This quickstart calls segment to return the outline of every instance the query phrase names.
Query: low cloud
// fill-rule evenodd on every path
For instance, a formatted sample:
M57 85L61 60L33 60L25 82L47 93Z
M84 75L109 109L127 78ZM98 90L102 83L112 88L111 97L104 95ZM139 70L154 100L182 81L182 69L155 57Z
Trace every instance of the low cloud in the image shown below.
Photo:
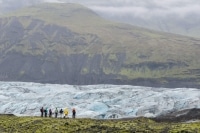
M95 0L0 0L0 9L4 11L15 10L22 7L41 3L46 2L62 2L79 3L84 5L103 15L107 16L118 17L128 16L146 18L157 16L161 16L160 17L168 15L178 15L179 17L183 17L192 14L200 14L200 1L194 0L103 0L99 1Z
M154 17L160 17L168 15L176 15L180 17L184 17L191 14L200 14L200 1L192 0L161 0L163 1L157 0L142 0L144 1L138 0L133 0L135 1L128 0L122 1L124 0L114 0L116 1L110 0L110 3L106 2L104 4L100 5L98 5L90 4L89 7L98 12L102 14L119 17L122 16L129 16L145 18Z
M193 14L200 14L200 1L194 0L103 0L99 1L91 0L58 0L58 1L75 3L79 3L84 5L90 8L104 16L117 17L129 16L130 17L138 17L144 19L144 18L159 17L164 17L168 15L175 15L178 17L184 17Z

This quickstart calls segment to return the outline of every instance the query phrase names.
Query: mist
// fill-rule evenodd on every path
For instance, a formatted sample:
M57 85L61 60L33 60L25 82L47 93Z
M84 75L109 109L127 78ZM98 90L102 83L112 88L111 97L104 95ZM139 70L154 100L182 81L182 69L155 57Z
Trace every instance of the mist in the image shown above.
M161 0L163 1L157 0L103 0L99 1L91 0L0 0L0 8L2 12L11 11L27 6L33 5L46 2L58 2L75 3L79 3L84 5L103 15L109 16L118 17L128 16L145 18L157 16L161 16L172 15L176 15L180 17L184 17L191 14L195 13L196 14L200 14L200 1L194 0Z
M169 32L173 32L173 27L181 26L181 28L188 30L191 25L196 26L200 21L200 1L196 0L139 0L100 0L102 1L96 0L0 0L0 14L19 9L24 7L43 3L47 2L56 3L76 3L81 4L91 9L97 13L104 18L134 25L148 28L153 29ZM172 28L170 29L169 25L173 20ZM189 31L184 31L184 34ZM178 31L174 33L180 33Z

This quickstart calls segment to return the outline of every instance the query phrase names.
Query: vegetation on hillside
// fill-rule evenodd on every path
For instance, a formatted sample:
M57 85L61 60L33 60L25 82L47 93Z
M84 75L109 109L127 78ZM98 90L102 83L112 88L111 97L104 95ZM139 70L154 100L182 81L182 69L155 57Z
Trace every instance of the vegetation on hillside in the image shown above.
M35 6L29 7L0 17L0 23L0 80L13 81L23 81L57 83L80 84L99 84L103 83L116 84L128 84L139 85L173 87L196 87L200 86L200 39L159 32L124 24L109 21L100 17L94 12L83 6L75 4L43 4ZM12 66L17 66L14 68L9 68Z
M128 119L114 120L106 120L84 119L69 119L51 118L29 117L21 117L11 116L1 115L0 118L0 132L3 133L58 133L74 133L72 132L81 133L95 133L99 132L106 133L141 133L200 133L200 122L186 123L169 123L164 122L158 123L152 120L145 118Z

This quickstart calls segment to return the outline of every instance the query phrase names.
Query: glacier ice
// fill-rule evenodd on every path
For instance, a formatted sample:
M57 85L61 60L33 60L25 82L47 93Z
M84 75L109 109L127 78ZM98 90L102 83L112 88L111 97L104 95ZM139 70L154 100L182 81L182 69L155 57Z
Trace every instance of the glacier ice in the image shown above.
M69 116L71 116L71 109L76 107L77 113L77 117L81 118L82 117L93 118L134 117L144 116L147 117L154 117L171 111L175 111L193 108L200 108L200 89L190 88L175 88L171 89L167 88L159 88L147 87L124 85L87 85L83 86L71 85L47 84L34 83L14 82L0 82L0 113L12 113L22 117L23 115L30 116L40 116L40 108L42 107L54 110L56 108L69 108Z

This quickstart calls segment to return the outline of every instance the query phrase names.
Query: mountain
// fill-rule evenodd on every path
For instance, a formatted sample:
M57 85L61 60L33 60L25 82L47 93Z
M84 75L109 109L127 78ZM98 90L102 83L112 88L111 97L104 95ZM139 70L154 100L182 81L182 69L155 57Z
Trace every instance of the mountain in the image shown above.
M33 6L26 8L4 15L0 17L0 81L18 81L48 83L75 84L127 84L149 86L176 87L199 87L200 79L200 39L172 34L163 33L116 22L105 20L89 9L81 5L75 4L44 4Z

